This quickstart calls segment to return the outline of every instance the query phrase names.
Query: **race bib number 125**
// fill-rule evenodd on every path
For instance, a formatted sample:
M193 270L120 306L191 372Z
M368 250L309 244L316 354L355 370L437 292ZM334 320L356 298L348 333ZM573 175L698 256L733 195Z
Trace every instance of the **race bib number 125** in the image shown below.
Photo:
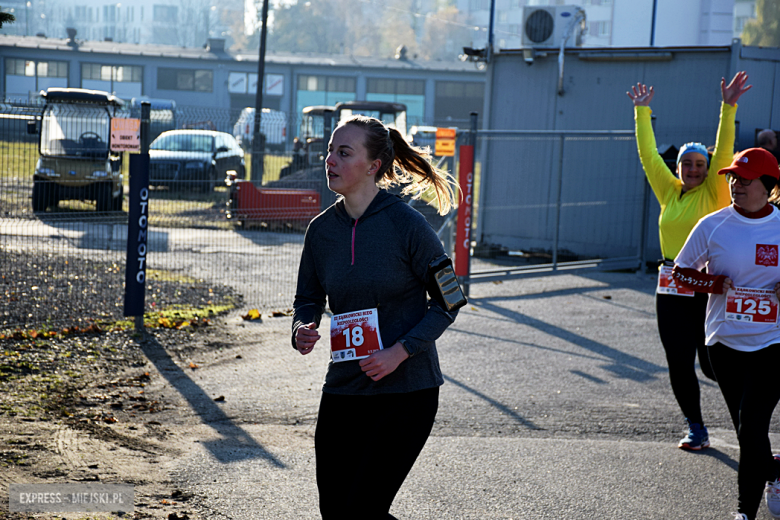
M750 288L738 287L729 290L727 294L726 311L726 319L728 320L755 323L777 323L778 315L778 301L774 290Z
M360 359L364 358L383 348L379 332L377 308L334 315L331 319L331 327L330 336L332 361L339 362Z

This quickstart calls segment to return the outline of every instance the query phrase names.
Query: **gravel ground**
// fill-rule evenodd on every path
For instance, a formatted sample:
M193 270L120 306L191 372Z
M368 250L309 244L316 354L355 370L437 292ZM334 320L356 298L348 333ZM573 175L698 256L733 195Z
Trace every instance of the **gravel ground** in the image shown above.
M87 328L97 321L108 322L123 320L124 290L124 266L115 262L70 256L47 255L40 259L31 255L2 250L0 282L0 334L21 327L27 329L53 328L57 330L74 327ZM154 301L155 307L162 310L179 307L200 308L218 304L240 305L241 297L225 285L211 286L179 275L167 276L165 272L149 271L146 285L147 301Z
M119 267L113 263L47 257L45 265L26 256L3 251L3 264L12 267L3 271L0 288L0 323L25 323L25 328L0 328L0 519L55 518L86 518L83 514L74 516L8 513L8 483L43 483L93 481L135 484L136 508L132 518L187 518L186 496L178 490L159 485L168 478L154 471L161 461L178 455L169 438L172 434L165 426L172 407L161 391L160 378L148 358L148 348L155 348L191 371L199 367L190 361L197 352L221 351L225 345L220 324L222 317L214 314L186 319L171 314L155 319L142 335L115 325L122 318L122 302L115 300ZM227 287L196 284L163 274L147 281L147 294L152 294L159 309L201 308L240 303L240 296ZM111 464L97 458L92 462L84 462L96 453L111 453ZM30 319L40 315L41 305L51 310L52 320ZM82 297L76 298L73 291L58 290L63 283L77 287ZM100 308L99 320L79 318L80 313L94 315L94 308ZM57 312L63 308L74 309L66 315Z

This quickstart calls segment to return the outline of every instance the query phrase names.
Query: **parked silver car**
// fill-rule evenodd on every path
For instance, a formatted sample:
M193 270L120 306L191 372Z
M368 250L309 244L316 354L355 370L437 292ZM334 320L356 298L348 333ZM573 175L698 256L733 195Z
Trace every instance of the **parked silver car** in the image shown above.
M223 132L204 130L174 130L161 133L150 145L150 185L210 192L217 185L224 184L227 172L234 171L237 178L244 179L246 175L245 168L244 152L232 135Z

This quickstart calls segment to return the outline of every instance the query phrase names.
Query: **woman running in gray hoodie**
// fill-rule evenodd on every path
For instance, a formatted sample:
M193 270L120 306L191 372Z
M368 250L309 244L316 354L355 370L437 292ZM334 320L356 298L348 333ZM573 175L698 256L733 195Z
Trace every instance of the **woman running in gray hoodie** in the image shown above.
M440 240L422 215L384 188L406 182L404 192L418 196L432 186L437 197L440 213L447 213L454 203L454 183L449 175L432 167L424 150L410 147L399 132L372 118L357 116L339 125L332 135L326 160L328 187L342 197L312 221L307 229L298 277L292 332L293 347L306 356L321 337L317 330L327 302L332 312L330 335L331 357L323 388L315 436L317 480L323 520L384 520L394 518L388 513L393 500L429 436L437 412L439 388L443 383L435 341L456 318L457 311L426 295L431 263L445 255Z

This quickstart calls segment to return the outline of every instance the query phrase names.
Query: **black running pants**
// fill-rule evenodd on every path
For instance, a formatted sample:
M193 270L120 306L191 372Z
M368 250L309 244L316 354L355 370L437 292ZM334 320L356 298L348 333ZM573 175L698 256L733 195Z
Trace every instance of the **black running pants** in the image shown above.
M699 381L695 368L696 356L698 351L699 364L705 376L715 381L715 375L711 367L705 340L705 318L708 295L704 293L697 293L691 297L662 294L656 294L656 310L659 335L665 351L668 365L670 381L674 395L685 417L694 423L704 424L701 410Z
M323 520L387 520L393 518L389 513L393 500L426 442L437 414L439 387L410 393L365 396L322 394L315 436L316 468L320 507Z
M780 399L780 382L777 375L780 364L780 344L775 344L754 352L741 352L718 343L710 347L710 359L737 433L740 449L738 479L739 512L747 515L750 520L755 518L762 499L765 483L776 479L780 474L780 465L774 460L768 434L772 414Z

